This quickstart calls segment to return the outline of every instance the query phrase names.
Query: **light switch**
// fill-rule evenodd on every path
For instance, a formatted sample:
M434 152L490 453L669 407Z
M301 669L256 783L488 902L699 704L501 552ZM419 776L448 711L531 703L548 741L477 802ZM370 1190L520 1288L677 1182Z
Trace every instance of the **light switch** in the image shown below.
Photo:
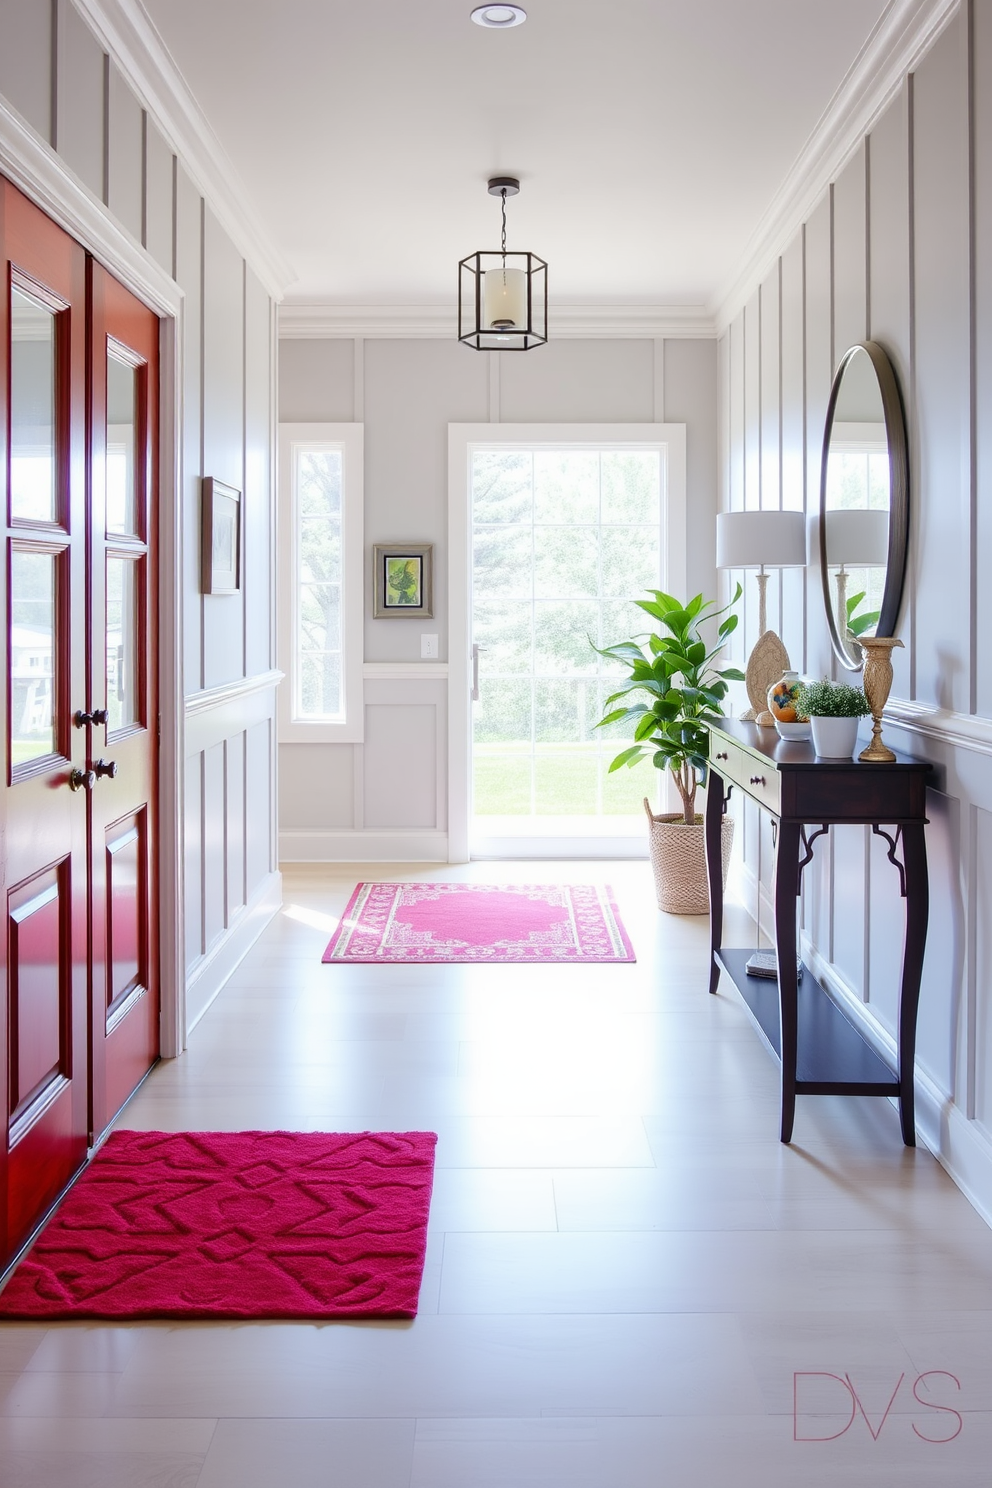
M422 659L438 659L439 655L439 636L436 634L427 634L421 633L421 655Z

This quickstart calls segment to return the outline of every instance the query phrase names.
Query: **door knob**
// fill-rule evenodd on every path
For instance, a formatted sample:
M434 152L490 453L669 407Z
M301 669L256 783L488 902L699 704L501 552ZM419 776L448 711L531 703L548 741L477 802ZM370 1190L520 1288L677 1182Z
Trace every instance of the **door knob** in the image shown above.
M82 728L89 724L103 726L107 724L109 715L107 709L96 709L91 712L77 710L74 716L74 725L78 728Z
M92 790L96 782L96 773L92 770L81 770L75 768L71 771L68 784L71 790L75 792L83 789Z
M101 758L96 761L94 767L94 772L95 777L117 778L118 770L118 763L114 760L105 760Z

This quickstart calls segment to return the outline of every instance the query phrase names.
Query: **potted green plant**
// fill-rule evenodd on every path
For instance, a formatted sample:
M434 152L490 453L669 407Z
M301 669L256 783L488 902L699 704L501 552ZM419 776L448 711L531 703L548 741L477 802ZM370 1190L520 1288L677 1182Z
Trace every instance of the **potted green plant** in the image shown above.
M656 630L600 650L599 654L624 666L628 678L606 701L607 712L596 726L632 725L634 742L611 761L610 771L632 766L648 755L659 770L670 771L683 805L680 813L656 815L645 798L659 908L674 913L706 913L708 902L703 819L695 810L697 790L705 782L708 765L708 725L718 717L731 681L744 680L742 671L732 667L718 669L713 663L738 624L738 615L730 613L742 593L739 583L732 600L719 610L700 594L684 604L661 590L648 591L652 597L634 602L657 623ZM725 881L733 835L733 819L724 816L722 839L723 872ZM701 625L717 622L717 639L712 646L702 637ZM631 694L647 694L647 701L629 702Z
M862 688L822 680L803 684L796 699L796 708L810 720L815 754L827 758L846 758L852 755L856 744L859 719L872 711Z

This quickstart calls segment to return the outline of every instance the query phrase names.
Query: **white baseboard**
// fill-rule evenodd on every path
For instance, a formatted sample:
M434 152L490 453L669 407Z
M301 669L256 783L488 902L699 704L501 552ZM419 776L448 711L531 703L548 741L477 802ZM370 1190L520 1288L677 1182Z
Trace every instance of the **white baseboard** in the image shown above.
M968 1119L950 1097L917 1065L914 1074L917 1133L987 1223L992 1224L992 1144L973 1120ZM802 957L821 983L848 1015L863 1037L894 1067L896 1060L896 1040L875 1018L870 1010L804 936Z
M185 1035L183 1042L184 1048L188 1036L282 904L282 878L280 872L272 872L264 879L247 904L238 911L225 934L187 971Z
M646 834L641 832L636 836L606 836L599 838L580 838L572 836L537 836L529 838L501 837L497 836L473 838L469 844L472 859L489 860L648 860L649 852Z
M281 831L279 835L280 862L448 862L448 833L435 830L339 830L335 831L300 829Z

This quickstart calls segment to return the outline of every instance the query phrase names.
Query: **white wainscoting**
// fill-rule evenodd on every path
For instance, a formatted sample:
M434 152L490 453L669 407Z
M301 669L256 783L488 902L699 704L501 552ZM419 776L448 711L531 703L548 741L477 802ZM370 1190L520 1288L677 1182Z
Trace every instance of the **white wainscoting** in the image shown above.
M274 797L275 699L282 672L270 671L194 694L186 699L186 842L185 867L186 945L186 1035L195 1026L237 965L282 903L281 878L275 862L275 801Z
M448 704L448 665L442 662L366 662L363 669L365 718L364 739L360 744L335 746L279 744L283 769L293 769L296 758L310 773L304 792L313 796L316 816L329 793L323 771L351 771L350 799L343 807L348 819L334 824L302 825L297 814L303 804L297 800L293 816L284 821L279 833L279 860L285 862L446 862L448 858L447 708Z

